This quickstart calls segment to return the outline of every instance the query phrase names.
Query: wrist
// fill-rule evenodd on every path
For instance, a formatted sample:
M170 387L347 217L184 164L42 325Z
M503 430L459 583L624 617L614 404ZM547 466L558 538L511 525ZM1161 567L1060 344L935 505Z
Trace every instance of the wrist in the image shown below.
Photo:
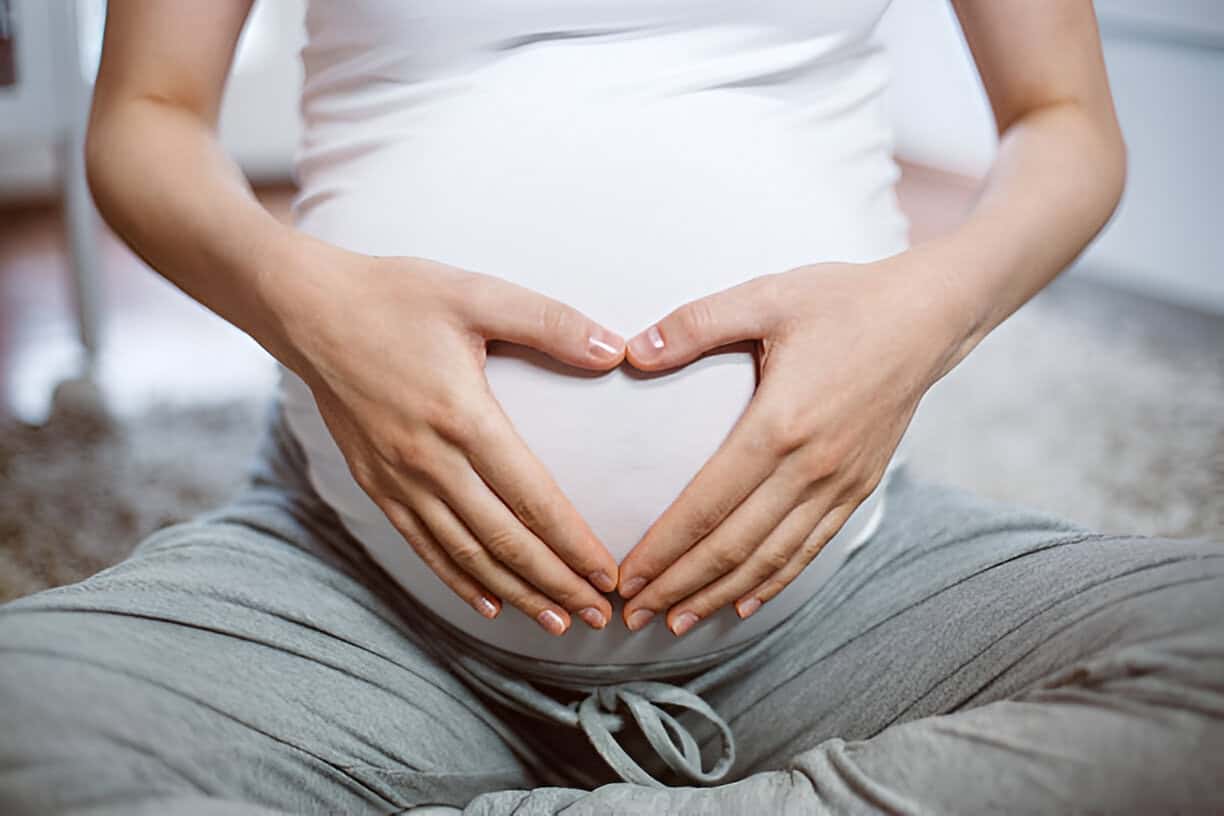
M325 317L336 310L336 283L345 277L336 271L355 255L287 226L281 226L280 230L272 234L254 255L257 268L254 275L256 296L260 317L255 339L279 361L304 379L312 380L319 345L327 343L321 336L326 332Z
M897 325L910 335L907 345L922 358L914 363L926 371L925 384L929 387L950 371L976 344L980 338L978 313L973 299L965 289L957 269L962 269L952 249L923 244L878 262L886 280L885 295Z

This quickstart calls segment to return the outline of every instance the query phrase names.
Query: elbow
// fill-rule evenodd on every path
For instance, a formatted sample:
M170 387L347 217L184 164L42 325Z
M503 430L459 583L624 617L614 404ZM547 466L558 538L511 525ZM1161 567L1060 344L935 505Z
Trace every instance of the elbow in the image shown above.
M1126 187L1128 175L1128 148L1119 122L1111 104L1107 106L1074 103L1080 132L1078 149L1093 169L1096 190L1094 198L1101 211L1101 227L1110 220L1120 205Z
M1085 158L1094 166L1095 188L1094 199L1099 210L1100 228L1107 224L1118 209L1125 191L1128 177L1128 148L1118 120L1111 110L1107 112L1090 111L1080 106L1081 137L1080 148Z
M101 209L102 191L102 180L100 150L97 144L98 140L94 137L92 127L84 145L84 161L86 180L91 193L96 203Z
M110 198L107 187L107 158L108 148L108 118L96 103L90 113L84 144L84 166L87 183L98 210L104 219L108 220L108 205Z
M85 178L98 212L107 223L118 232L116 220L120 213L123 199L130 196L133 186L140 183L142 170L140 158L142 144L147 138L147 123L140 121L139 111L127 100L112 98L101 100L96 96L90 112L83 145Z
M1115 121L1112 143L1110 169L1110 176L1112 181L1110 205L1110 217L1115 212L1121 200L1126 188L1129 172L1129 150L1121 130Z
M1129 172L1129 151L1112 96L1106 91L1104 97L1096 100L1091 104L1081 104L1082 115L1093 136L1102 166L1101 172L1104 179L1104 191L1107 204L1106 221L1113 217L1125 193Z

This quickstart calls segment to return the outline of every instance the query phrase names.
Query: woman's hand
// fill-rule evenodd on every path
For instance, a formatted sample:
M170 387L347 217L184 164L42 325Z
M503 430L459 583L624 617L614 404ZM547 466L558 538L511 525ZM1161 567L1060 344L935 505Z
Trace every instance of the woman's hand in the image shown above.
M957 338L946 302L916 271L917 261L908 253L873 264L826 263L767 275L682 306L628 343L628 360L638 368L653 371L684 365L707 351L733 342L756 338L760 343L760 383L752 401L722 445L620 565L620 594L629 599L623 615L630 630L641 629L656 613L667 612L669 627L677 636L732 601L744 619L790 584L878 484L923 394L951 365Z
M1092 2L953 0L989 98L1000 136L998 153L972 210L956 231L873 265L821 264L769 275L682 307L629 343L628 360L640 369L661 370L687 363L708 349L749 338L761 341L762 380L750 405L726 441L620 565L620 593L627 598L625 621L634 630L665 609L673 632L681 633L730 601L745 618L794 579L878 482L923 393L990 332L1070 264L1115 211L1126 178L1126 149L1113 107Z
M484 369L487 340L498 339L529 346L571 365L596 371L614 368L623 361L624 340L563 303L501 279L418 258L375 258L336 250L315 248L315 269L321 252L327 267L295 292L295 307L284 328L300 361L294 367L311 388L321 414L359 484L431 569L456 593L489 619L498 615L502 599L523 611L549 632L560 635L571 625L571 611L597 630L610 620L611 604L595 587L606 592L615 588L618 565L519 436L489 388Z

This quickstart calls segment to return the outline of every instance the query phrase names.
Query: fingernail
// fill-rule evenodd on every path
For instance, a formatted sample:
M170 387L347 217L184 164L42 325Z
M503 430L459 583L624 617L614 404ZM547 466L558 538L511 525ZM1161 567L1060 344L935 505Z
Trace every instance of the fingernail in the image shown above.
M753 597L738 603L736 607L738 613L741 619L745 619L757 611L761 607L762 603L758 598Z
M654 612L647 609L639 609L631 613L628 619L628 628L632 631L636 631L644 627L654 616Z
M480 597L473 604L476 610L480 614L487 618L492 619L496 617L497 613L497 607L491 600L485 597Z
M616 585L614 580L605 572L601 570L593 572L589 576L590 582L603 592L610 592L614 590Z
M589 336L589 352L596 357L610 360L619 357L621 353L620 348L624 342L619 336L606 331L602 336L593 335Z
M588 607L581 610L578 614L581 619L594 629L603 629L606 625L606 618L599 610L593 607Z
M552 634L556 635L560 635L564 633L566 628L563 619L556 612L546 609L537 615L537 620L541 626Z
M663 349L665 344L661 334L657 326L651 326L647 331L633 338L629 344L637 357L648 357Z
M684 612L677 616L671 628L674 635L678 637L683 635L693 627L699 620L697 615L691 612Z
M627 599L631 598L644 587L646 583L646 579L641 576L637 576L625 581L620 593L623 598Z

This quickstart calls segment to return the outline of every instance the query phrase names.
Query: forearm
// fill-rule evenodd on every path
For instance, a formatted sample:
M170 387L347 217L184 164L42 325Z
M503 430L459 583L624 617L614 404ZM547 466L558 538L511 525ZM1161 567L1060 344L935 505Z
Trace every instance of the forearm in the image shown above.
M150 266L193 298L252 336L274 356L294 369L300 367L285 325L294 293L305 285L304 245L309 239L277 221L256 199L236 165L223 151L211 126L192 112L169 102L142 97L113 102L93 112L87 144L87 165L91 189L100 210L109 224Z
M911 261L918 261L914 283L930 291L943 309L950 333L950 349L938 375L944 375L992 330L1051 281L1076 258L1110 218L1121 195L1125 174L1125 147L1111 116L1093 115L1081 105L1069 102L1038 108L1018 118L1003 134L997 156L980 196L965 222L956 231L911 249Z

